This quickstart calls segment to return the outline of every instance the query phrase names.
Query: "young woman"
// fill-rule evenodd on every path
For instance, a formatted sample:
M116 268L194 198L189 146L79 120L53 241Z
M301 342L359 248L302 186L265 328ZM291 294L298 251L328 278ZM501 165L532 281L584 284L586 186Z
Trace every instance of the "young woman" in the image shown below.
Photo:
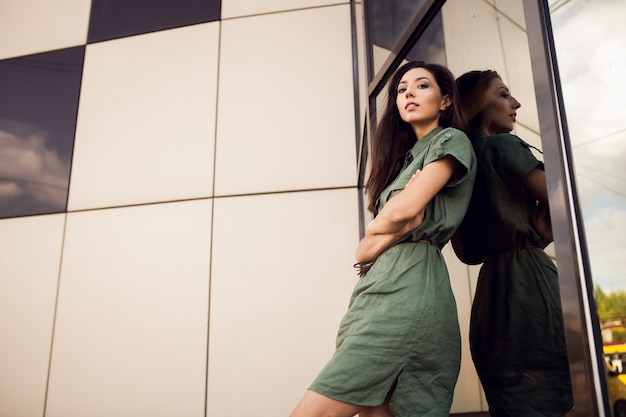
M293 412L291 417L328 416L393 417L448 416L460 363L460 338L455 301L450 286L448 272L439 248L447 243L462 220L470 199L475 173L475 158L469 139L461 130L465 125L459 105L454 77L446 68L438 65L411 62L400 67L389 82L386 107L373 139L371 173L366 187L370 200L369 208L375 215L355 252L360 278L351 298L349 308L340 326L335 354L313 383Z
M461 95L461 102L470 126L469 134L477 157L478 167L473 196L465 220L452 239L453 248L462 261L469 264L483 263L479 275L470 321L470 344L473 360L488 400L491 416L550 416L561 417L573 406L556 266L543 249L552 241L545 176L542 163L533 156L530 145L512 133L520 105L494 70L465 72L457 81Z

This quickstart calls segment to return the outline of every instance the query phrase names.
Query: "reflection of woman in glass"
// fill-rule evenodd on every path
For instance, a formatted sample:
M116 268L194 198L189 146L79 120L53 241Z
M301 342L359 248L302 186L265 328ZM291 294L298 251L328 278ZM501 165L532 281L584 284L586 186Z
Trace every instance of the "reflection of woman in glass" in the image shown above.
M448 273L440 248L448 241L462 220L471 196L475 171L475 158L467 135L454 127L466 127L459 108L455 78L446 68L438 65L411 62L400 67L389 82L387 104L372 141L372 168L366 190L371 198L369 209L376 214L357 248L356 257L361 277L351 297L349 308L340 325L335 354L313 383L293 413L292 417L314 416L385 417L448 416L460 363L460 338L455 301L450 286Z
M520 105L495 71L469 71L457 79L463 107L470 126L469 134L476 154L478 167L473 196L465 219L452 240L454 250L462 261L469 264L483 263L480 271L471 315L470 338L472 357L486 394L492 416L563 416L573 406L556 266L543 249L552 241L547 192L543 163L533 156L530 145L511 133Z

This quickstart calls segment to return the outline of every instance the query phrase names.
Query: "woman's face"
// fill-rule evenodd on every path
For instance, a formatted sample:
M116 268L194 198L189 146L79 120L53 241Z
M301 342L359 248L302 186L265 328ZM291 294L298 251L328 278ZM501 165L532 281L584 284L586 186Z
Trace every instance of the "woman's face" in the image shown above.
M507 87L500 78L494 78L491 82L485 94L487 106L485 110L485 116L487 120L487 124L484 133L488 135L499 133L507 133L513 130L516 119L516 110L522 106L513 96L511 96Z
M419 138L433 129L438 126L440 112L450 105L450 100L448 96L442 96L440 88L431 72L423 68L413 68L405 73L398 84L396 102L399 113L403 121L410 123Z

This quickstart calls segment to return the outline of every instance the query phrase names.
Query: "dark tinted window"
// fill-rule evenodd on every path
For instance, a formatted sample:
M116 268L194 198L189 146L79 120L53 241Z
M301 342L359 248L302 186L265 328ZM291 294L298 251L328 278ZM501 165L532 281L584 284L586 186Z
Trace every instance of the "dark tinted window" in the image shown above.
M88 41L94 42L134 35L212 21L219 20L221 9L221 0L93 0L92 3Z
M424 0L370 0L365 2L367 17L367 26L370 55L373 60L373 73L378 72L391 51L397 46L413 20L424 5ZM445 64L443 30L441 16L439 13L426 29L416 44L406 57L407 60L419 60L427 62L434 62Z
M365 2L367 8L369 33L371 42L383 48L390 50L395 46L423 4L423 0L414 1L408 0L369 0Z
M69 178L84 54L84 47L79 47L0 61L0 218L59 212L65 211L67 199Z

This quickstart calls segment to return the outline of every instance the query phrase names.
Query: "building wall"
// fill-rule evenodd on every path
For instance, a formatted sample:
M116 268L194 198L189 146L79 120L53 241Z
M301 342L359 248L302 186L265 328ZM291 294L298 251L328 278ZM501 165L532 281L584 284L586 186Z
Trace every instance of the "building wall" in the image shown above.
M6 62L58 50L84 48L67 207L54 213L0 219L0 416L202 416L287 415L333 351L335 332L357 278L351 266L359 237L355 111L362 112L354 97L351 5L345 1L311 0L223 0L220 19L89 42L90 14L97 5L89 0L11 0L0 2L0 59ZM25 151L17 156L20 165L44 162L37 152ZM4 143L31 143L14 132L2 129ZM39 150L57 160L42 131Z

